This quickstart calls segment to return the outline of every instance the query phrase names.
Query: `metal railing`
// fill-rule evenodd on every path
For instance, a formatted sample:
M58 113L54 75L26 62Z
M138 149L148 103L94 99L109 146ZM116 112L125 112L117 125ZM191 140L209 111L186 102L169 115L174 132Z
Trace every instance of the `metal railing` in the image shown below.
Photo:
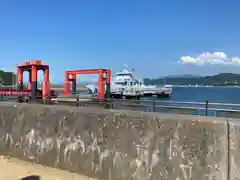
M179 114L197 115L204 116L229 117L232 118L240 118L240 104L220 103L209 103L208 101L200 102L195 102L173 101L165 101L153 99L154 100L134 100L112 99L106 99L100 100L96 98L87 97L71 96L68 97L62 96L55 99L49 100L41 100L39 99L35 101L26 101L29 103L40 103L49 104L64 105L80 107L96 107L100 108L134 110L138 111L153 112L159 112ZM1 96L0 101L16 101L18 97L8 96Z

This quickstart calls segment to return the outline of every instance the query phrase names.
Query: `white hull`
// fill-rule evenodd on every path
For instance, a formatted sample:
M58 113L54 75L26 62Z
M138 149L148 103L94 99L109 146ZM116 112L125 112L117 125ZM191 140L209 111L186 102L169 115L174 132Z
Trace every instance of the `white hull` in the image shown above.
M133 86L121 86L113 84L111 84L111 91L110 91L112 95L121 96L119 95L126 96L142 96L140 97L149 96L159 96L168 97L172 95L172 88L167 87L145 86L147 85Z

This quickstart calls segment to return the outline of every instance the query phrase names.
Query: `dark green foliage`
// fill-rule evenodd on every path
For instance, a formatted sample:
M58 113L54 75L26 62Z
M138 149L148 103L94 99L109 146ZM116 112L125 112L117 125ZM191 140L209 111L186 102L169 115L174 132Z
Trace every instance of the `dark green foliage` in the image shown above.
M0 71L0 85L3 86L10 86L16 83L16 75L14 73L10 72L5 72L1 70Z
M199 77L194 76L180 77L170 77L154 79L145 78L144 81L144 83L149 84L153 84L160 85L164 84L179 85L203 85L222 86L236 86L240 85L240 74L225 73L221 73L213 76L209 76Z

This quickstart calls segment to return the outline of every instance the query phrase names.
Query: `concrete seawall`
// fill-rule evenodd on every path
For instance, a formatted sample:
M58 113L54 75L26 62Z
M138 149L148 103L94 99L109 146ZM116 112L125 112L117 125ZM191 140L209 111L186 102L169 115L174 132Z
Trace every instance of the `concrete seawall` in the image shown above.
M87 108L81 108L27 104L22 104L0 103L0 154L5 155L9 155L20 159L57 168L66 169L72 172L76 172L101 179L112 180L214 180L239 179L240 155L240 123L236 120L220 118L153 113L106 110Z

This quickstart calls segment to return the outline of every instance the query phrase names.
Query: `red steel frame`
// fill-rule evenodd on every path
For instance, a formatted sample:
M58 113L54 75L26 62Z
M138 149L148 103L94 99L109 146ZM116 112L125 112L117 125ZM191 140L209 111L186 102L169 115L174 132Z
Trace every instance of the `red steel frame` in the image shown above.
M50 93L49 80L49 66L44 64L42 64L41 60L33 60L33 61L21 63L22 64L17 65L17 76L18 86L21 91L23 88L23 73L24 71L28 71L29 73L29 78L28 87L29 91L31 88L31 94L33 99L36 99L37 93L37 72L38 70L42 70L44 73L44 78L42 90L42 94L43 98L49 97Z
M90 69L88 70L81 70L65 71L65 75L64 90L64 94L65 96L69 96L70 94L70 80L72 83L73 87L77 88L76 87L76 76L82 74L98 74L98 98L102 99L103 97L104 99L104 82L105 80L103 76L104 72L106 75L106 83L110 88L110 82L111 70L109 69ZM71 74L71 78L69 77Z

